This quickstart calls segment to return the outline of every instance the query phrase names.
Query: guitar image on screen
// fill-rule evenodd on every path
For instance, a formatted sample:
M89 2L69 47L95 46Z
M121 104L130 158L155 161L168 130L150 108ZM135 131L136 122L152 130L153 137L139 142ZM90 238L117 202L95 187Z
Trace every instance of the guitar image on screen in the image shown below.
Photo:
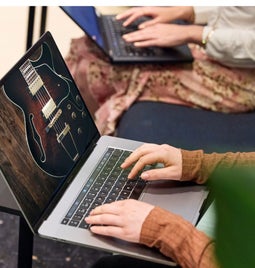
M59 74L55 70L52 55L50 50L45 42L38 50L40 52L38 58L25 60L23 64L19 67L18 82L11 82L10 85L5 86L6 95L10 98L12 102L22 109L25 119L26 138L30 152L37 165L45 172L50 175L56 177L62 177L66 175L82 153L80 150L84 150L87 132L85 125L87 111L76 88L72 88L73 84L72 80Z

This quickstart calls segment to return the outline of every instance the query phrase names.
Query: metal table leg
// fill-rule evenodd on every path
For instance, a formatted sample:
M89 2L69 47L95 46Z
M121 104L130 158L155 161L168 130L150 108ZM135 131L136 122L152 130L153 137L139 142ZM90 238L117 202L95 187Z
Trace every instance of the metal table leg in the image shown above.
M31 230L23 217L24 216L20 216L19 231L19 236L18 255L18 268L22 268L26 267L27 268L31 267L32 268L32 264L33 246L33 234Z

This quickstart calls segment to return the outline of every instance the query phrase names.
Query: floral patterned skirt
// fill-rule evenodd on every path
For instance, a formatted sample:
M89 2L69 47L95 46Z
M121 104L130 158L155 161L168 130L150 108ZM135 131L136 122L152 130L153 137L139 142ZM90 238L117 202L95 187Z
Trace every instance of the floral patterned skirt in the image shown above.
M90 111L94 117L98 128L101 134L114 134L116 125L123 112L129 108L135 101L144 100L156 101L177 104L227 113L235 113L251 111L255 108L255 69L231 68L222 65L209 58L201 47L193 44L189 44L194 59L193 63L179 64L111 64L108 59L94 44L86 35L80 38L72 39L69 52L65 59L68 67Z

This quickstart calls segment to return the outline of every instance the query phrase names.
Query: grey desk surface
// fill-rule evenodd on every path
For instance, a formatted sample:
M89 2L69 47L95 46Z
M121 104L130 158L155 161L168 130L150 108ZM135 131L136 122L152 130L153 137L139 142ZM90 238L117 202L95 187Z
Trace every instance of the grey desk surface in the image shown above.
M19 211L19 208L6 183L0 172L0 211L2 206L2 208L4 208L13 210L18 211Z

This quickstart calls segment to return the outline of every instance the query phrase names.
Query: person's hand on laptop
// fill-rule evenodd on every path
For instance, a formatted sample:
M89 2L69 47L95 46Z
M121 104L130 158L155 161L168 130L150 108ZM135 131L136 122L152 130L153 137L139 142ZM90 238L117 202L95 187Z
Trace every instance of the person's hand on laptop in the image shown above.
M174 7L135 7L128 9L125 11L117 15L116 18L118 20L124 20L123 25L125 27L131 24L140 17L147 16L151 17L151 20L146 21L140 24L139 27L141 29L152 25L158 23L167 23L177 19L182 19L187 21L192 22L194 17L194 12L192 7L186 6L179 6Z
M140 23L138 27L140 29L123 35L123 39L127 42L133 43L137 47L159 46L160 47L170 47L190 43L196 43L201 44L203 28L203 26L190 24L191 25L185 25L169 24L173 21L178 19L187 21L193 24L194 18L194 12L193 7L189 6L184 6L180 7L176 6L177 7L137 7L131 8L117 15L116 19L120 20L124 20L123 24L124 28L131 24L136 20L144 16L148 16L153 19Z
M194 43L201 44L203 30L203 26L197 25L183 25L173 24L160 23L126 34L122 36L125 41L133 44L137 47L146 47L153 46L166 47L170 47L190 43Z
M181 150L172 146L166 144L160 145L150 143L146 143L141 146L134 151L123 163L121 167L125 169L134 164L132 169L128 176L129 180L130 179L134 178L146 165L150 165L158 163L164 164L162 168L157 168L148 170L141 173L141 178L145 180L152 180L165 179L180 180L182 175L182 157Z
M127 199L106 204L99 206L92 210L89 216L84 219L89 224L93 224L90 228L91 232L102 235L109 236L132 242L138 243L140 239L140 235L143 223L150 212L154 207L154 206L144 202L139 201L132 199Z
M144 202L131 199L127 199L106 204L97 207L91 211L89 216L85 218L86 223L91 224L90 230L94 233L119 238L131 242L139 242L142 225L150 212L155 207L152 205ZM127 178L133 178L147 165L158 163L164 164L165 167L148 170L142 173L141 177L146 180L155 180L164 178L176 180L180 180L182 173L182 159L181 150L172 146L166 144L160 145L150 143L146 143L138 148L125 160L121 166L123 168L127 168L134 163L134 165Z

